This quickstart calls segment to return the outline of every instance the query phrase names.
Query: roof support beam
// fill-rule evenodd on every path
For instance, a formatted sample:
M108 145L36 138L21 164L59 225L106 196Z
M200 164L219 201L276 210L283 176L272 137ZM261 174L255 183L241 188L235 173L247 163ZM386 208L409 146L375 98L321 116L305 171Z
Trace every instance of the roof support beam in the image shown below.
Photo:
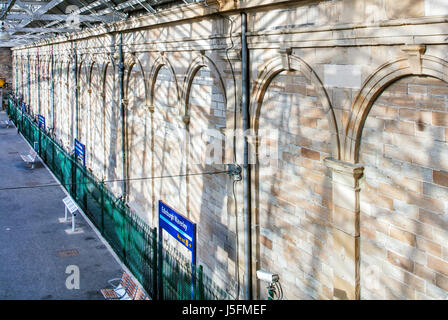
M34 15L30 16L26 14L12 13L7 15L7 20L25 20L29 21L25 24L22 22L19 27L25 27L29 23L34 20L35 21L66 21L69 17L73 17L72 15L64 14L43 14L38 16ZM116 18L109 16L105 16L97 15L99 16L83 15L79 15L79 21L82 22L88 21L93 22L111 22L116 20Z
M54 28L38 27L34 28L18 27L10 27L7 32L15 32L34 33L38 33L36 32L44 33L48 33L52 32L57 33L71 32L75 30L74 29L64 28Z
M144 1L137 0L138 3L147 11L151 13L156 13L156 10L149 5L149 4L144 3Z
M9 0L5 8L5 9L0 12L0 20L3 20L7 14L9 10L13 7L16 1L17 0Z
M42 6L47 4L50 2L42 1L31 1L21 0L20 3L21 3L28 6Z

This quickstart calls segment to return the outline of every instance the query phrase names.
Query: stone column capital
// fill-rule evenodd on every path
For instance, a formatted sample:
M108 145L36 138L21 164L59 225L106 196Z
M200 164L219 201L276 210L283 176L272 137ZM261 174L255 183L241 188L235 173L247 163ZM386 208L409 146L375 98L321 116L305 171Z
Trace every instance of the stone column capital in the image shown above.
M324 164L329 168L330 168L333 174L333 181L354 188L359 188L359 181L362 177L364 172L364 166L361 164L354 164L339 160L330 157L324 159Z

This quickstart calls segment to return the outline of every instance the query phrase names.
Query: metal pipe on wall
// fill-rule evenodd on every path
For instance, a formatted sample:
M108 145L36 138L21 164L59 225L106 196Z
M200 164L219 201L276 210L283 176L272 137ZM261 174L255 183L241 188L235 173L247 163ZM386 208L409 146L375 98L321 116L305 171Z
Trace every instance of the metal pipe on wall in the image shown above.
M74 82L74 130L73 134L75 138L79 139L78 132L79 134L78 128L79 124L78 123L78 119L79 115L78 112L78 66L77 51L76 42L73 42L74 60L73 68ZM86 143L85 141L82 143Z
M244 232L245 272L245 289L244 296L246 300L252 300L252 241L251 204L251 172L249 162L249 147L247 134L250 127L249 102L250 92L249 53L246 34L247 32L247 13L241 13L242 23L241 39L242 53L242 123L244 135L243 157L243 176L244 212Z
M126 157L125 150L126 152L125 131L125 126L126 122L125 117L125 113L124 90L124 69L123 46L123 40L121 32L120 34L120 41L118 46L119 52L119 63L118 67L119 75L119 84L120 106L121 126L122 158L122 178L123 180L122 185L123 195L123 199L126 200L127 196L126 170Z
M50 77L51 85L50 83L51 95L51 99L50 97L51 102L51 106L52 122L53 134L55 129L55 123L54 104L54 64L53 45L51 48L50 73Z
M36 60L35 73L36 74L35 79L34 79L36 83L37 99L36 104L37 102L37 113L40 114L41 114L40 105L40 75L41 77L40 72L39 53L37 48Z
M30 75L30 56L28 51L27 60L27 85L28 89L27 92L28 99L27 104L28 108L31 103L31 99L30 82L31 80ZM27 111L30 112L30 110Z

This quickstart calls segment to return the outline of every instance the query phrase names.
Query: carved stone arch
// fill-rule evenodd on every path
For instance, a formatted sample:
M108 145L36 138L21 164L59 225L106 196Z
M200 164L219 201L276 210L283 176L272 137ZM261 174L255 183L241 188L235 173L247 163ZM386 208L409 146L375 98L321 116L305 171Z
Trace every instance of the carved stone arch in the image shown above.
M187 71L186 75L184 79L184 83L182 93L182 99L181 99L184 104L183 106L184 110L183 111L184 121L188 126L189 120L189 104L191 87L195 77L198 71L203 67L207 67L211 72L215 74L217 80L218 80L220 88L223 94L225 101L225 105L227 105L227 94L223 79L222 78L221 73L218 68L213 61L208 57L205 54L201 53L202 54L194 58L189 67Z
M83 70L86 70L87 76L87 83L91 82L90 81L89 75L90 77L90 67L91 63L90 58L89 56L83 55L83 58L79 62L77 67L78 67L77 75L78 79L78 85L79 87L81 74Z
M94 53L96 54L92 54L92 60L97 63L100 68L99 69L101 73L103 70L104 64L109 61L109 57L108 54L104 53Z
M39 65L40 70L39 70L41 77L46 80L49 75L49 68L47 70L47 67L49 67L49 60L48 57L44 56L43 56L41 60L40 58Z
M62 86L63 84L63 79L64 65L64 61L61 59L55 59L55 71L57 75L56 79L58 79L57 81L58 85Z
M153 112L155 111L154 100L154 95L155 85L160 71L163 66L167 67L170 71L172 75L174 80L177 99L176 109L177 109L180 116L182 114L180 105L181 97L180 91L175 71L174 67L172 65L166 57L166 56L162 51L159 55L154 62L150 72L149 81L149 101L150 111Z
M319 99L327 118L332 139L331 143L332 149L332 156L336 158L340 158L340 145L335 115L327 93L320 79L313 69L304 61L298 57L291 54L291 51L283 51L279 56L275 57L266 63L262 69L262 70L252 89L252 93L250 106L251 124L251 128L258 132L259 128L259 119L264 97L267 90L273 79L279 74L284 71L297 71L302 73L308 81L312 83L316 90Z
M144 92L146 103L148 103L148 92L147 83L144 70L142 65L139 59L133 54L126 54L125 70L124 81L124 95L126 100L128 99L129 87L129 82L130 78L133 68L137 67L140 68L141 74L142 72L142 77L144 88Z
M100 66L96 60L93 59L89 61L88 78L88 84L89 90L92 90L92 84L93 70L95 65L96 65ZM100 68L97 69L101 70ZM91 93L91 91L88 92Z
M125 52L127 53L123 53L124 66L125 70L125 71L130 72L134 65L139 63L140 62L135 53Z
M424 54L424 47L420 46L410 48L406 47L403 49L407 54L392 61L385 63L375 70L366 80L354 101L351 108L351 115L345 133L346 133L343 146L342 160L352 163L357 163L359 160L359 152L363 128L368 115L377 97L391 84L406 76L426 76L433 77L448 83L448 61L442 59L434 56Z
M106 80L108 68L112 68L114 71L114 75L115 73L115 65L113 59L109 61L106 60L102 65L101 72L102 94L103 98L105 97L106 84Z

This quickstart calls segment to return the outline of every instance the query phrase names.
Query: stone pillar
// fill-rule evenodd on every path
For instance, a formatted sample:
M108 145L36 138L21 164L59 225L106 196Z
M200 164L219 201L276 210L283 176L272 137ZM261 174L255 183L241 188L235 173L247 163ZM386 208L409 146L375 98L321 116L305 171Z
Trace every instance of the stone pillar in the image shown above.
M359 184L360 179L363 175L364 167L358 164L352 164L330 158L324 160L327 167L331 169L332 173L333 193L332 223L333 241L333 258L332 262L334 275L333 286L334 286L333 299L349 299L351 300L360 299L360 212L359 195L360 191Z

